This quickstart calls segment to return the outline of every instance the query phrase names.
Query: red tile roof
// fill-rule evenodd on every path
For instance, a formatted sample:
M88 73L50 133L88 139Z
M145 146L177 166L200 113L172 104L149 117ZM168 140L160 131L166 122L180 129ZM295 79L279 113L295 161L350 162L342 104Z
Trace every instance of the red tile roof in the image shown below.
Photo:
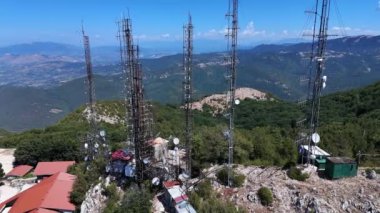
M172 180L170 181L163 182L164 187L167 189L174 187L172 186L180 185L180 182L175 180L173 182Z
M59 213L59 211L49 210L50 209L38 208L40 209L36 209L28 213Z
M75 161L56 161L54 162L39 162L36 167L34 173L36 176L51 175L52 175L58 172L67 172L68 168L72 165L75 164Z
M0 204L0 211L2 211L4 207L12 205L9 213L37 212L44 213L51 212L55 210L66 211L75 211L75 206L70 202L69 198L76 176L65 173L57 173L52 176L45 179L36 185L20 193L1 203Z
M20 165L14 168L8 173L4 176L8 177L13 176L21 177L25 175L33 169L33 167L28 165Z

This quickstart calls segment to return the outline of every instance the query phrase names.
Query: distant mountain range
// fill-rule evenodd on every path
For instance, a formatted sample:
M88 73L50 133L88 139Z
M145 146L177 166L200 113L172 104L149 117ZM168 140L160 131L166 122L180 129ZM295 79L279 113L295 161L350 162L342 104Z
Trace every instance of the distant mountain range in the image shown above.
M20 45L0 49L0 84L4 85L0 87L0 128L16 131L46 126L53 123L86 101L84 85L84 67L81 48L68 45L65 49L58 44L46 43L38 43L28 47ZM300 78L307 73L308 55L311 45L307 43L275 45L260 45L254 48L239 50L238 55L239 60L237 82L238 86L254 88L286 100L296 100L302 98L305 94L305 86L300 85ZM327 60L325 73L328 79L324 94L364 86L380 80L380 36L357 36L329 40L327 46ZM177 54L158 58L142 59L144 74L145 92L149 99L166 103L180 103L183 77L181 66L182 60L182 54ZM227 89L225 56L224 52L194 54L194 79L195 97L200 98L211 94L223 92ZM123 95L122 76L118 62L96 62L94 69L97 75L95 84L97 99L120 99ZM95 61L97 51L102 51L93 47L92 52ZM114 51L117 56L119 51L109 48L105 53Z

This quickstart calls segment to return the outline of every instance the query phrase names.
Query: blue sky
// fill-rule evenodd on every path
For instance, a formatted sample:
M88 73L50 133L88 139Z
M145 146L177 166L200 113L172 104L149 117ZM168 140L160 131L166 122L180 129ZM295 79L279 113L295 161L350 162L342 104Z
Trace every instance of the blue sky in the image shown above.
M117 31L116 21L120 18L123 13L129 14L133 22L133 28L135 37L142 46L157 43L180 43L182 38L182 26L186 22L188 12L192 13L193 19L195 40L210 43L224 41L224 29L227 24L224 14L227 12L228 0L96 0L0 0L0 46L19 43L27 43L35 41L50 41L81 45L80 27L83 19L87 33L90 37L93 46L114 45L118 44L115 36ZM239 0L239 44L244 45L251 45L261 42L274 42L297 38L302 40L302 32L310 28L311 24L308 20L308 15L303 12L312 8L315 0ZM331 11L330 29L341 34L341 29L345 28L345 35L371 34L370 35L380 34L380 0L333 0ZM337 7L342 20L337 19L338 15Z

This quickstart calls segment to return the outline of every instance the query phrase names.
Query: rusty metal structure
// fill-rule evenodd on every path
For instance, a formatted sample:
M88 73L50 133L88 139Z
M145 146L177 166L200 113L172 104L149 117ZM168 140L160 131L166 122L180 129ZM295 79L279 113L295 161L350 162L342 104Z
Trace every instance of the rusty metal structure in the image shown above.
M192 157L191 159L192 143L193 140L192 135L193 124L192 105L193 86L192 81L192 66L193 44L193 28L191 15L189 15L188 22L184 27L183 34L183 68L184 72L183 93L183 100L185 115L185 139L186 161L186 167L185 169L188 176L191 177L191 165Z
M136 162L136 179L138 183L141 183L148 175L151 163L153 153L153 149L151 143L153 137L152 132L152 123L153 121L150 106L144 99L142 66L139 57L139 47L133 43L132 23L130 18L123 18L119 23L119 35L121 51L122 66L125 79L125 87L126 123L128 137L127 141L129 148L134 150L134 154Z

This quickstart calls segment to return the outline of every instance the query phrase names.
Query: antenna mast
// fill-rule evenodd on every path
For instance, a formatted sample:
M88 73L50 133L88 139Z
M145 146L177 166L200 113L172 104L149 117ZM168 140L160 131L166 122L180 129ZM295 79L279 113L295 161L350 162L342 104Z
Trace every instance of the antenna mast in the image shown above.
M142 79L142 67L139 58L139 47L133 44L132 27L130 18L123 18L120 24L120 30L119 34L121 47L121 54L123 70L125 75L125 88L127 89L126 96L126 108L127 113L126 118L126 122L130 144L130 146L134 148L136 163L136 178L138 183L142 182L150 164L152 153L152 147L148 144L152 138L152 132L151 125L152 119L149 107L149 105L144 101Z
M88 118L90 126L90 130L85 137L85 142L84 147L86 156L85 159L88 162L92 161L99 152L98 151L99 145L96 140L97 140L98 128L96 123L95 114L95 92L93 82L93 75L91 58L90 49L89 36L85 35L84 29L82 24L82 31L84 48L86 68L86 75L87 73L86 84L87 88L88 98L87 106L89 111Z
M192 86L192 62L193 40L193 28L192 21L190 13L188 23L188 24L184 26L183 45L183 67L185 76L183 86L184 97L185 121L185 135L186 157L186 172L191 178L191 161L192 137L192 125L193 121L192 114L192 95L193 91Z
M326 46L328 34L328 22L330 10L330 0L322 0L320 13L318 11L319 1L317 0L317 6L315 14L316 16L320 16L318 35L315 27L314 29L313 36L313 41L317 42L312 46L316 48L316 51L312 50L312 62L315 62L315 70L310 73L310 78L309 88L313 91L308 91L311 96L309 102L310 106L309 117L309 128L308 137L307 139L309 144L308 163L310 163L310 158L313 151L314 147L317 142L312 140L312 135L317 132L317 130L319 123L320 99L321 95L321 91L326 85L326 78L323 74L325 62L325 56Z
M227 31L227 35L229 40L229 44L228 48L229 56L228 61L229 59L229 90L227 99L229 115L228 143L228 185L232 187L232 169L233 159L234 137L233 131L234 129L234 120L235 100L236 80L237 52L236 50L237 46L237 42L238 20L238 0L229 0L232 1L232 12L230 7L227 16L229 21L229 25Z

